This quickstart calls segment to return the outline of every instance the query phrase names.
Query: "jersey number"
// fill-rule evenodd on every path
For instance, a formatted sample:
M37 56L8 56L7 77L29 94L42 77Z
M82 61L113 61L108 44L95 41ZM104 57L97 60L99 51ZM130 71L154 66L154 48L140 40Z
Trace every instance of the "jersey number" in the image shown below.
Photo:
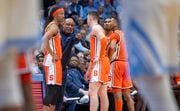
M98 71L96 70L94 70L94 76L97 76L98 75Z
M49 78L50 81L52 81L54 76L52 75L50 75Z

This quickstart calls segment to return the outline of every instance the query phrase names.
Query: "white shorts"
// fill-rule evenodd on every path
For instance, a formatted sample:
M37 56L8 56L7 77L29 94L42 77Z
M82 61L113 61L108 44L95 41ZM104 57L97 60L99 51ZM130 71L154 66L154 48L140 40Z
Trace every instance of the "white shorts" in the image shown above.
M1 0L0 3L0 109L2 108L6 108L18 106L22 106L23 102L23 100L20 83L17 73L17 62L16 58L19 51L25 51L28 47L32 46L38 38L38 25L39 27L38 20L38 11L39 5L37 0Z
M127 43L127 47L129 55L129 60L131 71L132 77L136 77L140 75L165 74L169 73L172 71L179 70L178 63L177 55L178 53L178 37L177 35L179 18L177 17L180 17L180 0L126 0L123 2L124 8L123 6L124 11L121 16L122 20L122 27L125 33L125 38Z

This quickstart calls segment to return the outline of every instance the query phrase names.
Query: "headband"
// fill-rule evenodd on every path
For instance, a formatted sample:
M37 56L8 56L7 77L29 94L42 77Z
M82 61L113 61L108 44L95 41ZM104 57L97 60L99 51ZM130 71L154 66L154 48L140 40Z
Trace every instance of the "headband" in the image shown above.
M58 9L52 13L52 15L53 17L59 13L60 12L64 12L64 9L62 8L60 8Z

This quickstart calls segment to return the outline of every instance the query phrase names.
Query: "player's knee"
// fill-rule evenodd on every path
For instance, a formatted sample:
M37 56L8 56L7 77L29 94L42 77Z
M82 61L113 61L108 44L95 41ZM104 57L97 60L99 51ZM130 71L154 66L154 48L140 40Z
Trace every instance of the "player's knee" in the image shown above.
M98 95L101 96L106 96L107 94L107 89L105 85L101 86L101 87L98 91Z
M118 100L122 100L122 93L121 92L117 92L115 93L114 94L114 98Z
M97 90L94 88L89 88L89 94L90 96L97 95Z
M133 102L134 104L134 102L130 94L124 94L124 99L128 102Z

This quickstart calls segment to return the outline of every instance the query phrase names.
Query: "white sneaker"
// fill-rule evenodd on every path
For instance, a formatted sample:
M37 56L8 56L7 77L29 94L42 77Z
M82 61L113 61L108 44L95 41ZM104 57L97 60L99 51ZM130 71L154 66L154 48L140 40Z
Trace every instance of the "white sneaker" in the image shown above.
M85 95L81 98L80 98L79 102L83 104L86 103L90 102L89 101L89 96L87 95Z

